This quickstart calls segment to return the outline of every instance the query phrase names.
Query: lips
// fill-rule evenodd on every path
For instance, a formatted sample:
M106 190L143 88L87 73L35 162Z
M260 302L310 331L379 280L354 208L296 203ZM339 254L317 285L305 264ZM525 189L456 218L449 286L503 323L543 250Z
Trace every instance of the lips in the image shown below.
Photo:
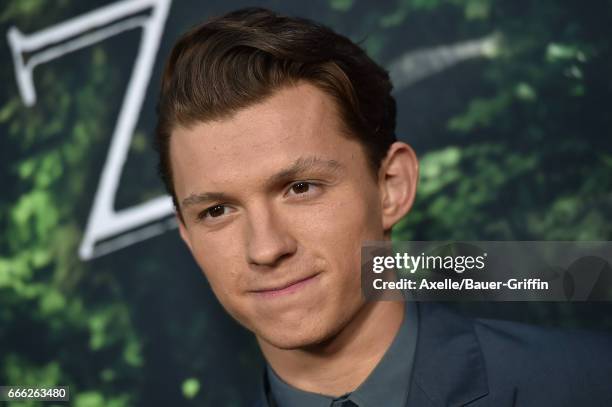
M292 292L300 288L314 279L319 274L315 274L304 278L292 280L292 281L285 283L278 284L268 288L259 289L251 291L254 293L267 296L272 295L278 295L287 293Z

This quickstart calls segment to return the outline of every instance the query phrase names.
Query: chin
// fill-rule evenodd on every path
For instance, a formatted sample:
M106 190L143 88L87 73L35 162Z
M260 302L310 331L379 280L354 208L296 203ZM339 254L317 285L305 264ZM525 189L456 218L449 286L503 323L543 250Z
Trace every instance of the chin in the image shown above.
M313 327L308 329L303 328L298 330L292 329L276 329L264 332L258 333L257 336L271 345L279 349L288 350L302 349L318 345L330 339L335 334L333 332L316 327Z
M315 348L319 348L327 343L336 337L350 320L350 315L340 315L330 319L335 322L326 324L320 319L311 320L309 324L304 320L299 327L287 328L287 326L277 327L269 327L256 335L278 349L289 350Z

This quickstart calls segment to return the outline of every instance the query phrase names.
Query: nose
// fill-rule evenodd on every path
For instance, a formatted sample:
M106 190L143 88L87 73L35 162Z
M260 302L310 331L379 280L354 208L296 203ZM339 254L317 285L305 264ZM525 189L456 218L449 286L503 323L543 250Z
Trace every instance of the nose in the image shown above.
M295 253L297 246L296 242L289 230L289 225L271 208L263 205L257 209L253 208L249 217L247 237L247 260L249 264L260 266L274 266Z

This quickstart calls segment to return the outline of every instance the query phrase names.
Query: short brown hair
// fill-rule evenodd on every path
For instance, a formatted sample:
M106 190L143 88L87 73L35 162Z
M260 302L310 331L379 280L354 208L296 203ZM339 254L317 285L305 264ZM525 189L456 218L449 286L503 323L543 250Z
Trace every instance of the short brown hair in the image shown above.
M360 47L345 37L320 24L306 19L282 16L263 8L244 8L205 22L186 32L174 46L164 69L158 105L158 121L155 146L159 154L159 171L180 217L180 210L173 184L169 150L171 131L178 126L187 127L196 123L229 117L237 111L261 101L282 87L303 80L310 82L334 98L338 106L346 133L361 141L375 175L390 145L396 140L395 133L396 108L388 72L375 63Z

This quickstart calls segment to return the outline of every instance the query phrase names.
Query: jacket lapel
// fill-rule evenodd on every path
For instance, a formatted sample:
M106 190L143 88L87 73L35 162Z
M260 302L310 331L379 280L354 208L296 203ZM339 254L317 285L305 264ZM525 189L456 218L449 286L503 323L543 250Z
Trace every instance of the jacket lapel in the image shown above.
M267 376L267 370L264 366L261 376L260 374L260 384L258 387L258 392L257 399L255 403L252 407L278 407L273 399L269 400L267 395L270 394L269 386L269 382Z
M431 303L418 303L419 317L419 331L408 406L459 406L484 404L489 405L494 399L500 402L496 406L513 405L512 398L513 392L504 391L495 395L490 394L487 379L487 374L483 354L474 329L473 322L445 307Z

